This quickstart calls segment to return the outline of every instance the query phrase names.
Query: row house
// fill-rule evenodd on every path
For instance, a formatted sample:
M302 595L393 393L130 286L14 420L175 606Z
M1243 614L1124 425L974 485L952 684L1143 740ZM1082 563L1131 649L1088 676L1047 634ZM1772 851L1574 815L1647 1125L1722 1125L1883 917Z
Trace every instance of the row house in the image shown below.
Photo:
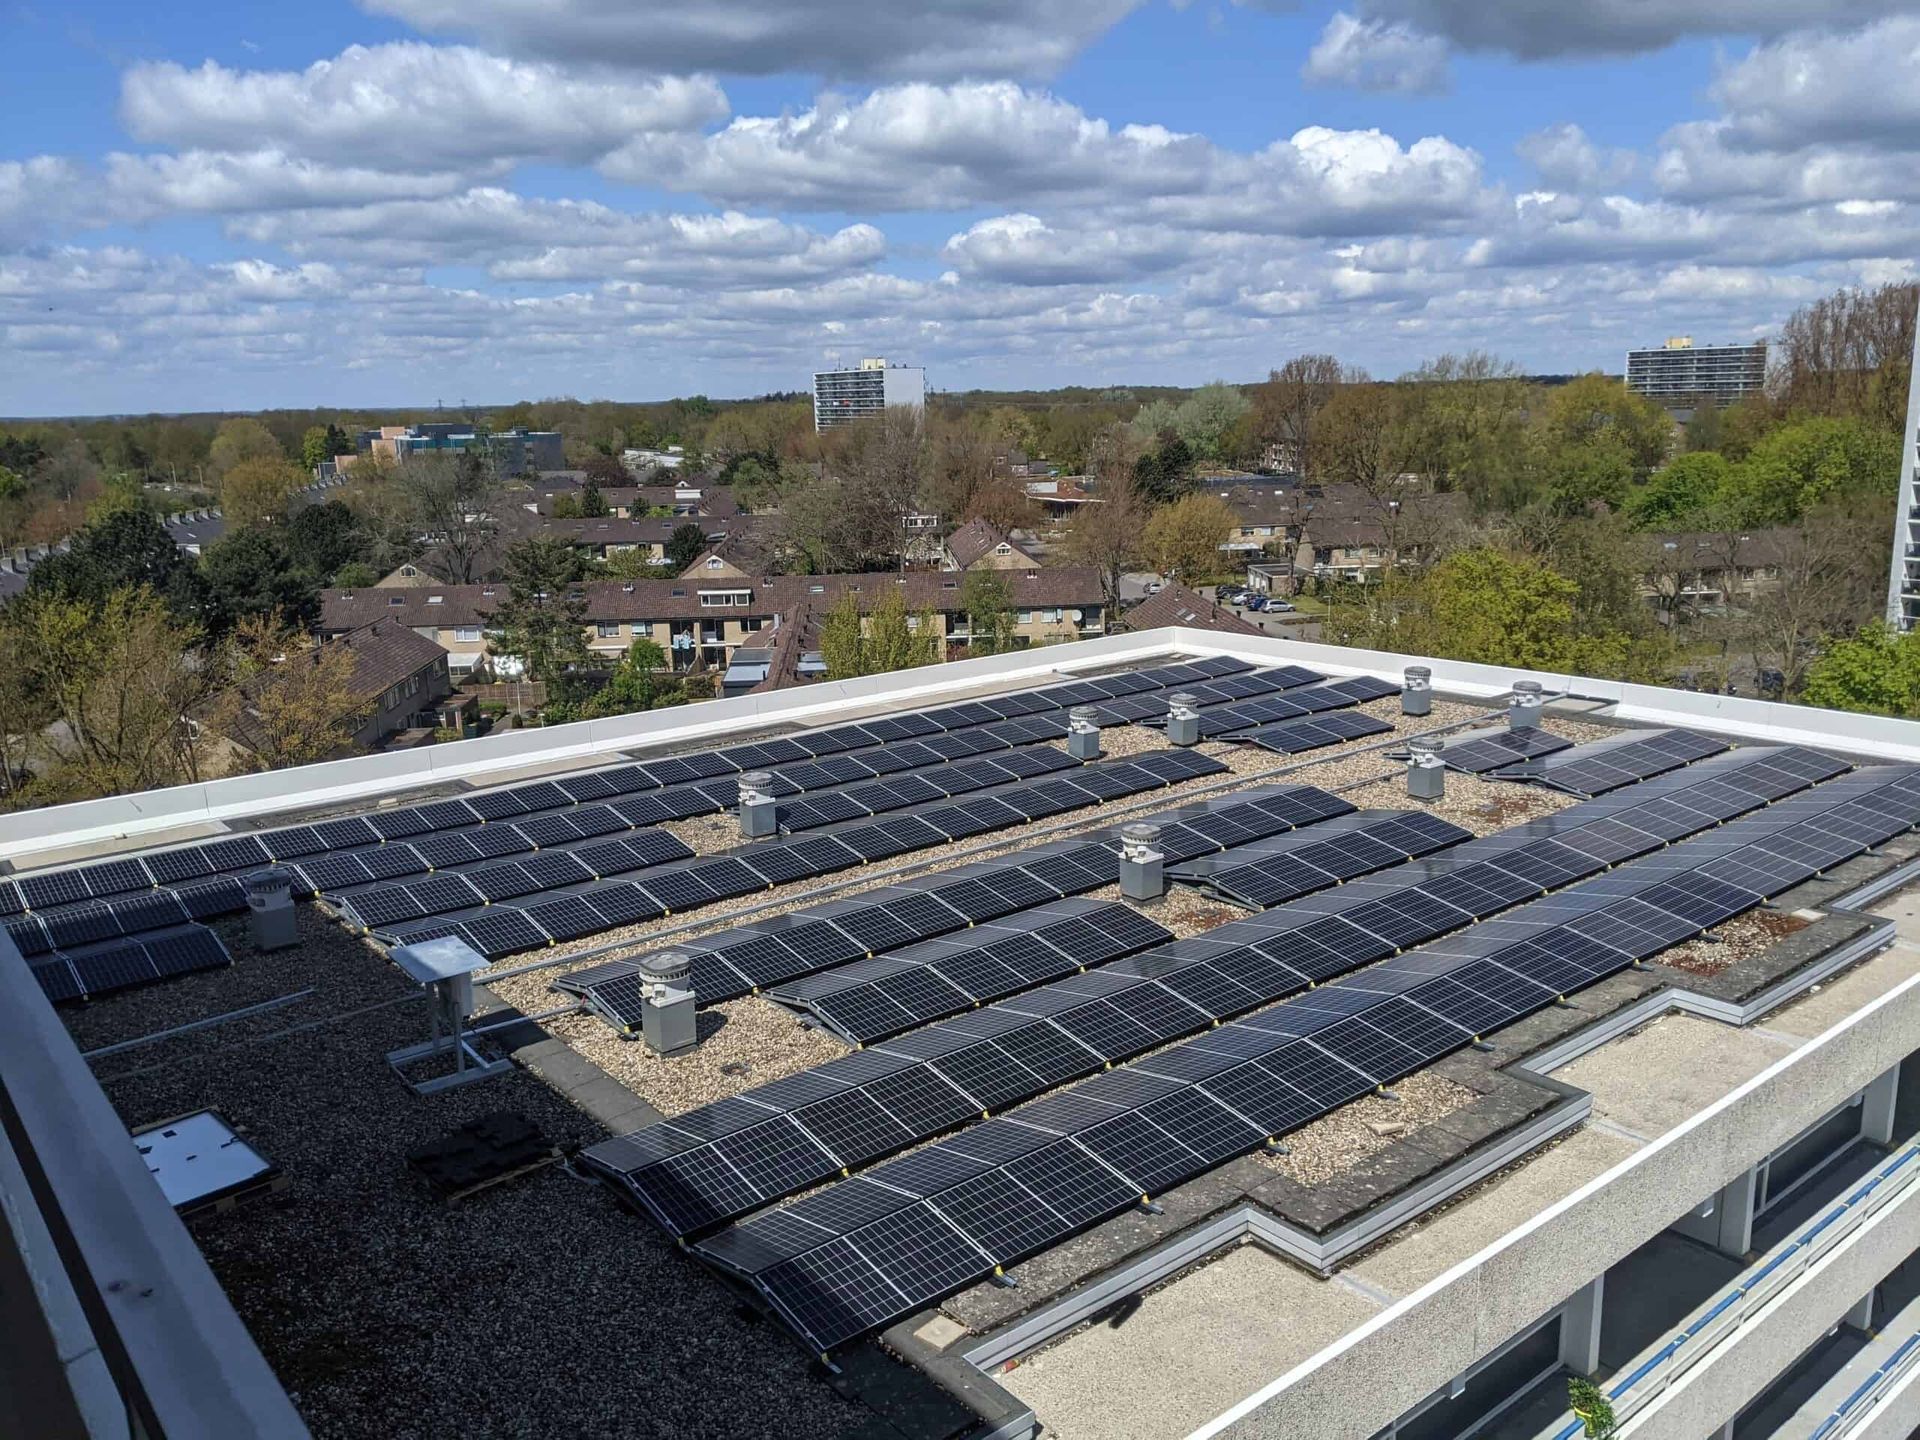
M764 646L778 627L799 615L824 616L851 593L863 612L878 608L891 594L900 593L911 616L928 612L947 646L963 644L970 638L961 599L962 574L936 571L817 576L748 576L716 554L712 569L697 561L687 574L671 580L582 582L569 595L583 605L588 646L611 665L638 639L651 639L663 649L674 669L724 668L742 646ZM340 634L384 617L444 646L454 674L466 673L493 656L493 616L508 595L505 585L483 584L323 591L321 627L326 634ZM1103 635L1108 627L1101 574L1081 566L1001 572L1013 602L1018 645L1035 645Z

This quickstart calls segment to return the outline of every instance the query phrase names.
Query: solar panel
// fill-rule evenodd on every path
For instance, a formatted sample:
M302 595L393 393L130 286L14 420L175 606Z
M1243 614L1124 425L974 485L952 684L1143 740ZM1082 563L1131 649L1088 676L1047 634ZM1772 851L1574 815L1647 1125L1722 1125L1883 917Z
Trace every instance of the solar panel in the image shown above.
M1659 775L1729 749L1725 742L1689 731L1673 729L1649 732L1628 731L1614 737L1574 747L1549 757L1494 771L1495 778L1533 781L1570 794L1592 797Z
M1380 719L1355 713L1333 712L1324 715L1279 721L1259 726L1225 737L1234 740L1245 741L1276 753L1289 754L1300 753L1340 743L1352 739L1391 733L1393 727Z
M1484 734L1470 733L1467 737L1450 741L1441 750L1441 757L1448 768L1472 774L1481 774L1522 761L1555 753L1572 747L1570 742L1536 726L1505 729Z

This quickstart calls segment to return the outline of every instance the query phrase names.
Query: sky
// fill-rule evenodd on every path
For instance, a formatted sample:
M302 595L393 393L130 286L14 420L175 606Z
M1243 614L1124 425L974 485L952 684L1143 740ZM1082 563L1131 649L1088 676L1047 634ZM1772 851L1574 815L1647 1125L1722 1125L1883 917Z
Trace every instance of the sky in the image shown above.
M482 404L556 395L633 400L807 389L813 369L875 355L925 367L934 390L1255 381L1296 353L1327 352L1389 378L1447 351L1485 349L1534 373L1621 369L1625 349L1684 333L1705 344L1769 336L1799 304L1843 286L1912 278L1920 226L1920 16L1910 0L730 0L303 0L299 5L0 0L0 47L11 63L0 105L0 415Z

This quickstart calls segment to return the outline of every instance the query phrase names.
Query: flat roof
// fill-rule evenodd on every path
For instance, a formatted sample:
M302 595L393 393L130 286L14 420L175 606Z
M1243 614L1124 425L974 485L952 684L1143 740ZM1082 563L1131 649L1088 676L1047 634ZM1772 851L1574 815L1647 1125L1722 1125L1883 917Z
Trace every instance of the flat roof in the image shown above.
M213 1108L289 1181L283 1193L202 1224L195 1238L315 1433L378 1433L414 1422L430 1398L453 1393L511 1427L838 1435L868 1421L888 1384L942 1397L940 1367L902 1364L894 1338L849 1346L867 1359L857 1381L825 1374L779 1325L758 1317L738 1279L701 1263L574 1164L532 1172L449 1208L407 1171L406 1152L494 1111L520 1112L567 1153L711 1106L847 1056L847 1043L760 993L703 1007L696 1051L664 1060L553 985L554 980L671 945L698 950L745 926L1063 840L1108 840L1119 821L1200 803L1217 808L1278 780L1323 792L1365 812L1409 807L1396 747L1414 732L1501 726L1513 673L1436 662L1432 714L1406 718L1391 696L1348 707L1390 729L1293 755L1211 737L1192 748L1224 769L940 845L932 845L503 956L478 974L487 1048L518 1061L507 1074L426 1097L399 1081L386 1058L429 1033L421 992L375 941L302 901L296 948L256 950L243 911L206 919L235 963L109 994L60 1012L130 1128ZM1147 1296L1134 1322L1082 1331L998 1378L1061 1435L1118 1434L1095 1407L1169 1344L1181 1353L1180 1383L1158 1393L1141 1434L1183 1433L1422 1283L1417 1277L1547 1195L1568 1191L1672 1120L1661 1104L1695 1108L1814 1022L1913 973L1905 950L1886 953L1770 1018L1767 1038L1686 1018L1659 1021L1646 1035L1686 1051L1699 1094L1650 1094L1645 1037L1608 1043L1558 1076L1593 1092L1603 1125L1590 1124L1328 1281L1268 1255L1235 1253ZM882 678L890 683L818 685L802 697L749 697L650 715L633 727L566 727L468 763L454 744L428 769L381 777L357 761L272 776L272 786L202 794L147 817L71 806L91 859L145 854L191 830L214 837L393 809L370 802L378 787L426 781L403 804L483 795L505 778L572 777L914 711L951 697L1012 695L1063 677L1115 675L1185 655L1393 676L1408 658L1177 630ZM1287 1156L1239 1156L1228 1165L1297 1203L1377 1163L1395 1140L1513 1100L1487 1060L1452 1056L1401 1081L1401 1100L1362 1099L1294 1132ZM1818 733L1860 761L1920 750L1920 726L1864 726L1756 703L1549 676L1546 731L1576 746L1650 724L1690 726L1748 745ZM1124 1218L1103 1222L1022 1263L1023 1291L959 1285L928 1307L959 1327L947 1352L1099 1269ZM1454 775L1430 813L1476 836L1495 836L1582 803L1550 788ZM1182 886L1160 904L1134 904L1109 883L1079 893L1148 919L1188 944L1249 913ZM0 817L0 841L19 876L77 861L53 817ZM737 823L722 811L652 824L699 858L740 852ZM1162 731L1137 722L1104 729L1105 766L1175 752ZM1253 1297L1288 1324L1236 1329L1224 1319ZM965 1434L970 1417L929 1403L927 1434ZM1666 963L1725 970L1727 955L1679 955ZM1776 938L1755 932L1737 960ZM616 1363L584 1364L602 1346Z

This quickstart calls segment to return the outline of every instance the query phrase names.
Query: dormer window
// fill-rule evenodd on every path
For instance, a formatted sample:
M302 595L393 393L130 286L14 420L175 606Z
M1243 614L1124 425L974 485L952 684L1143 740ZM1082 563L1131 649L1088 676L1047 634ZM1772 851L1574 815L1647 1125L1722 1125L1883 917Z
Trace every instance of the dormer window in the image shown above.
M440 594L430 594L427 598L428 605L438 605L444 603L444 596Z
M389 607L399 607L405 605L404 597L398 596L391 596L388 601Z

